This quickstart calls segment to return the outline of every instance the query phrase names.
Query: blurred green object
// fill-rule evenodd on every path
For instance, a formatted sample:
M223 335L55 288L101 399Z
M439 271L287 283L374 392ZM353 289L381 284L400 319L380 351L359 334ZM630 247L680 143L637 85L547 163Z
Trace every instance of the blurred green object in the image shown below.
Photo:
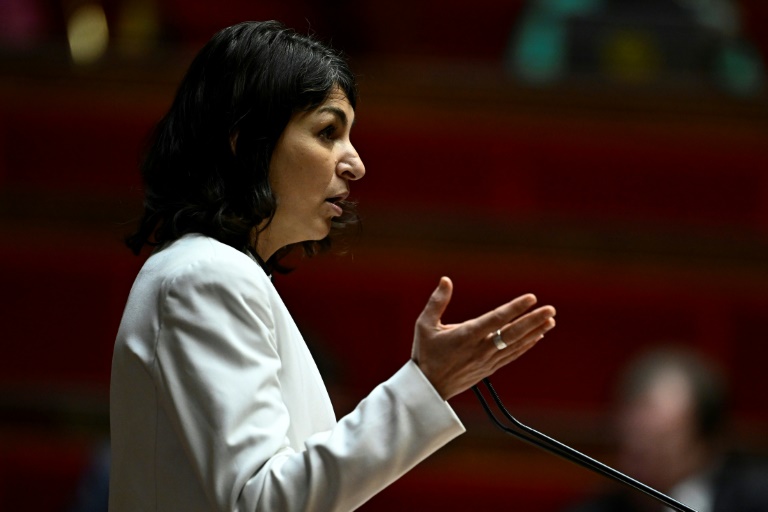
M532 5L550 13L562 16L568 16L587 13L595 10L603 6L603 0L539 0Z
M562 23L550 16L534 16L524 24L513 50L513 68L517 76L526 82L541 84L553 82L562 76L566 68L564 47L565 32Z
M552 85L569 78L576 78L637 86L716 87L730 94L741 96L757 95L764 89L765 71L760 53L741 36L741 25L737 9L730 0L656 0L648 2L619 0L531 0L508 42L505 64L508 73L521 82L536 86Z
M566 31L565 22L569 16L588 14L602 8L603 0L540 0L530 4L516 37L511 38L508 53L514 72L524 81L536 84L550 83L562 77L567 70L566 56Z
M763 89L765 82L765 71L761 57L755 48L750 44L742 40L731 40L720 49L715 65L715 79L722 88L733 94L741 96L751 96L757 94Z

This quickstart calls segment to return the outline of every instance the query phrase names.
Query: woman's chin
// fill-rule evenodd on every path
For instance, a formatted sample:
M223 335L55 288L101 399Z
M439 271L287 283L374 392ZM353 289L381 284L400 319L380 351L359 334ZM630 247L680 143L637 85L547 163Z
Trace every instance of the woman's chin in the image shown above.
M312 233L307 235L307 236L303 241L319 241L324 239L330 234L332 226L331 220L329 219L326 225L316 230Z

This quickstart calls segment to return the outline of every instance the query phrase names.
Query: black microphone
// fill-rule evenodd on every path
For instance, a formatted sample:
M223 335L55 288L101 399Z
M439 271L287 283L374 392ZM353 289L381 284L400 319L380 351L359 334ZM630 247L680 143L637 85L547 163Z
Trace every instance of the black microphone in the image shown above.
M484 410L495 425L503 431L524 441L602 475L627 485L648 495L661 502L667 506L681 512L696 512L696 511L661 492L560 442L525 425L512 416L507 410L487 377L482 381L489 392L494 402L505 418L511 422L518 430L506 426L495 416L482 393L477 385L473 386L472 390L478 398Z

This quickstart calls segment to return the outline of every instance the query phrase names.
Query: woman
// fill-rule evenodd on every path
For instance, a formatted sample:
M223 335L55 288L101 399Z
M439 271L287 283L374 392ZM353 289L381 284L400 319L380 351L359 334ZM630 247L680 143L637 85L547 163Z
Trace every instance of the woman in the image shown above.
M354 222L354 214L346 200L351 183L363 177L366 168L349 140L357 94L353 77L345 62L333 51L274 22L240 24L218 32L193 61L170 110L158 126L142 170L146 187L145 214L129 245L137 254L145 244L158 245L134 282L115 345L111 390L112 464L110 507L111 511L352 510L464 430L446 401L525 352L554 324L554 309L547 306L525 314L536 298L526 294L481 317L456 325L442 325L439 320L450 299L453 285L443 277L416 324L412 357L395 375L372 391L352 412L337 422L323 382L300 334L268 277L288 250L299 245L310 255L329 246L329 234Z

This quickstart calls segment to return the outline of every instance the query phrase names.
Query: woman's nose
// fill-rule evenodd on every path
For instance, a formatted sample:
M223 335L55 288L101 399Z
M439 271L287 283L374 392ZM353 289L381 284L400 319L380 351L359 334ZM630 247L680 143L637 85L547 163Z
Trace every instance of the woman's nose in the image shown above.
M359 155L352 146L350 153L340 161L337 167L337 170L340 176L350 180L357 180L362 178L365 174L365 167Z

